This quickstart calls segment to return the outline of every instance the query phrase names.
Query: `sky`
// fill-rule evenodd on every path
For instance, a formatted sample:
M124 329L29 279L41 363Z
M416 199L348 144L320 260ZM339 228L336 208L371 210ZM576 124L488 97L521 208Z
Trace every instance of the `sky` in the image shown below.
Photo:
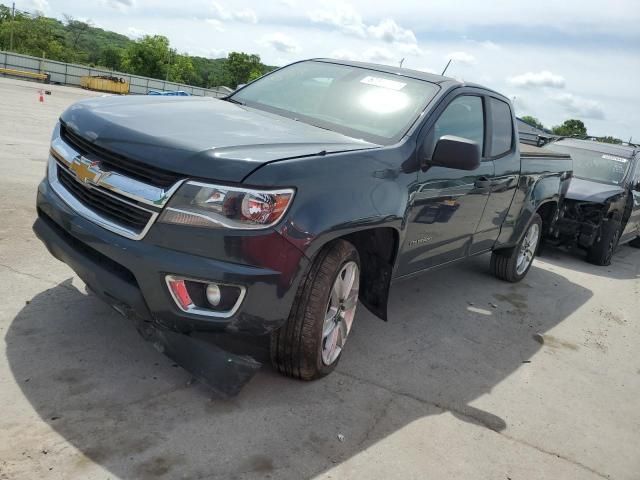
M591 135L611 135L627 140L640 141L640 0L527 1L509 0L478 1L474 0L346 0L264 0L260 1L230 0L82 0L16 0L16 7L23 10L39 10L47 15L61 18L64 13L134 38L147 34L164 34L180 52L214 58L224 57L230 50L259 54L265 64L281 66L305 58L326 57L369 61L397 66L403 58L405 68L441 73L448 60L453 59L446 75L465 81L479 83L502 93L513 99L517 115L534 115L548 128L570 118L583 119Z

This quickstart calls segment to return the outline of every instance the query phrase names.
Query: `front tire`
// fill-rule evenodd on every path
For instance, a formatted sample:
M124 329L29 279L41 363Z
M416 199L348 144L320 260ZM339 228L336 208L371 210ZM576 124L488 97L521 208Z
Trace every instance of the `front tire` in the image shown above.
M360 278L360 259L357 251L351 243L343 240L337 240L324 247L316 257L309 272L299 289L287 322L277 331L271 335L271 360L275 368L284 375L304 380L313 380L329 374L337 365L352 325L358 300L358 294Z
M609 219L602 226L600 236L589 249L587 255L587 261L593 264L601 266L606 266L610 265L613 254L618 244L622 228L622 224L619 220Z
M515 247L492 252L490 267L493 275L500 279L513 283L521 281L527 274L533 262L535 256L541 243L542 233L542 220L539 214L535 213L525 233L519 243Z

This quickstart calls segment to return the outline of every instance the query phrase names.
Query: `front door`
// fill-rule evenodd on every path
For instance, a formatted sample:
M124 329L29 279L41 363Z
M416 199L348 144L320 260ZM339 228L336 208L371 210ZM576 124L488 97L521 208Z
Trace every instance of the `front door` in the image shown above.
M479 168L472 171L459 170L440 166L430 166L418 173L418 184L412 195L407 222L405 242L398 272L401 276L446 263L466 256L488 199L494 174L493 160L483 160ZM459 95L449 103L425 137L418 150L429 159L438 139L445 135L453 135L475 141L479 144L481 153L484 145L485 129L484 98L477 95Z

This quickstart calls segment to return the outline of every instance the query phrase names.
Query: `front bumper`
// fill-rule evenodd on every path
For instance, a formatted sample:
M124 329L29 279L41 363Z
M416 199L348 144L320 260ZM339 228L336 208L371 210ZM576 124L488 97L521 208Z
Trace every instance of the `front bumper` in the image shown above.
M177 332L206 331L219 331L263 336L280 327L288 316L299 284L309 262L302 252L273 230L247 234L178 226L155 224L142 241L131 240L111 232L77 215L53 190L46 179L39 185L37 200L38 218L33 227L36 234L54 256L69 265L94 292L124 314ZM228 318L205 317L184 312L177 307L166 286L165 279L166 274L171 274L244 286L247 292L237 311Z

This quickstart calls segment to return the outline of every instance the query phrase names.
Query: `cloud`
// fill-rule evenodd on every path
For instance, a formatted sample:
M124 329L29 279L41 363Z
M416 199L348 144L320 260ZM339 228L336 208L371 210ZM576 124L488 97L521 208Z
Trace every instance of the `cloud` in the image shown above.
M569 93L560 93L550 97L551 99L562 106L567 113L580 117L600 120L604 120L605 116L603 108L598 102L573 95Z
M341 60L355 60L357 59L357 55L351 50L343 49L339 49L331 52L329 55L330 58Z
M258 17L254 10L248 8L242 9L232 12L232 17L237 20L241 22L255 24L258 22Z
M502 48L501 46L491 41L481 41L483 42L479 42L482 47L491 50L501 50Z
M446 60L451 59L454 63L471 65L476 63L476 60L474 56L466 52L462 51L456 51L452 52L445 56Z
M280 0L280 3L285 6L289 8L293 8L297 6L297 1L295 0Z
M215 1L211 3L212 15L214 19L228 21L236 21L244 23L256 24L258 21L258 17L254 10L247 8L235 10L229 10L218 2Z
M382 40L389 43L397 43L416 44L417 40L415 35L412 30L406 29L400 26L392 19L387 18L379 22L378 25L371 25L367 27L367 32L374 38Z
M546 71L534 72L526 72L526 73L508 78L507 82L513 86L527 88L545 87L554 88L565 88L565 79L561 76L545 70Z
M346 33L362 37L366 35L366 27L360 15L353 6L345 3L338 3L334 4L328 4L324 9L318 9L308 12L308 16L312 22L330 25L336 27Z
M417 45L417 39L413 31L400 26L394 19L388 18L381 20L376 24L366 24L363 20L359 12L352 6L346 3L338 3L324 2L324 8L311 11L307 14L312 22L326 24L337 28L345 33L363 38L369 38L394 44Z
M150 34L146 31L135 27L128 27L127 30L127 36L133 39L138 39L144 36Z
M101 2L110 7L118 10L123 11L135 6L135 0L104 0Z
M400 60L395 57L387 48L381 47L373 47L368 49L363 52L361 57L368 61L380 63L395 63Z
M225 58L226 58L228 54L227 50L223 49L214 49L209 51L208 58L212 59Z
M301 49L299 45L295 40L288 36L279 32L277 32L266 36L262 38L261 43L269 46L280 52L287 53L295 53L300 51Z
M205 22L211 25L216 31L223 32L225 31L223 24L220 20L213 18L209 18L205 19Z

